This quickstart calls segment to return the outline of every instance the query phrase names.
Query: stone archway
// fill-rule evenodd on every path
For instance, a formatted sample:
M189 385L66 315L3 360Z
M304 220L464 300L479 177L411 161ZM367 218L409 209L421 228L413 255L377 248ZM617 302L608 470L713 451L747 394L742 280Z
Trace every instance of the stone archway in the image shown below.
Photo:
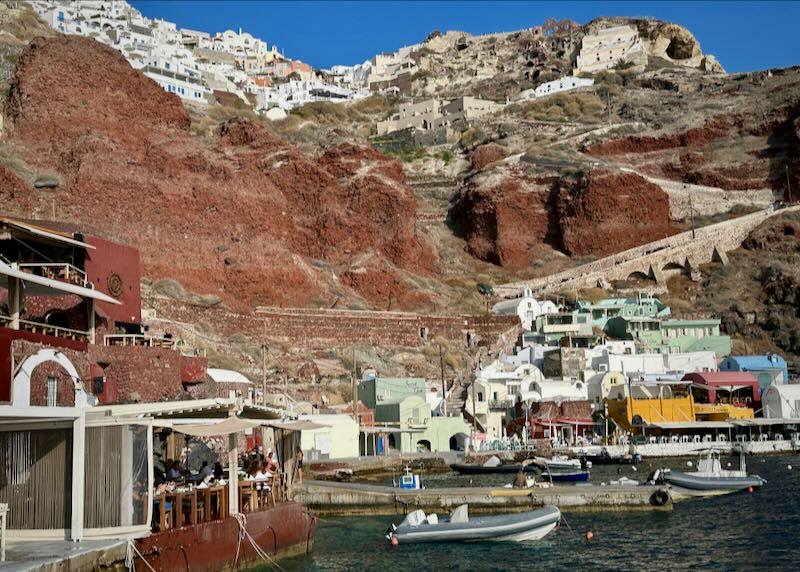
M40 365L47 362L54 362L61 366L73 380L75 392L75 407L85 407L88 403L88 398L80 377L73 363L60 351L52 349L42 349L24 359L15 372L12 385L12 406L19 407L30 407L31 378L34 370Z
M449 449L452 451L466 451L468 446L469 436L465 433L460 432L453 435L449 438Z

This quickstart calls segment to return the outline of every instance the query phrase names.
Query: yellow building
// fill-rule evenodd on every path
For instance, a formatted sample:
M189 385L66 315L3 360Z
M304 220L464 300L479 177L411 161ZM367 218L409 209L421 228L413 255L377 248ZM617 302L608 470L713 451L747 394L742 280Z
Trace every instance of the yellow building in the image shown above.
M698 421L726 421L730 419L753 419L753 409L724 404L696 404L691 395L665 397L660 394L652 397L633 397L623 394L616 398L606 400L608 415L621 429L628 431L643 424L680 423L690 423Z

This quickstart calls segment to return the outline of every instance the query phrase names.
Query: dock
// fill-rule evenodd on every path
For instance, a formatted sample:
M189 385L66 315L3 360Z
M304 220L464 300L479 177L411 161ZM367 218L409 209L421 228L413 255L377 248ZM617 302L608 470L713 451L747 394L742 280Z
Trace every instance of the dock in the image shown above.
M593 485L579 486L565 485L546 488L518 489L495 487L471 487L412 490L358 483L346 483L309 480L294 488L294 500L299 501L309 509L321 515L344 516L388 515L404 514L418 508L430 512L448 512L462 504L469 504L470 512L519 512L533 509L546 505L554 505L565 511L672 511L672 499L661 505L657 502L655 492L667 490L659 486L609 486Z

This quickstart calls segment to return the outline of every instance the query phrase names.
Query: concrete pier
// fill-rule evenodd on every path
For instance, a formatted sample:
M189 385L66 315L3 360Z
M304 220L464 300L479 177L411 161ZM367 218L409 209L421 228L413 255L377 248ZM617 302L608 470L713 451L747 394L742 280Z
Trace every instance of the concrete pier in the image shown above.
M591 511L672 510L672 500L659 507L653 494L666 488L655 486L600 486L596 485L578 486L565 485L546 488L520 489L489 487L472 487L410 490L357 483L342 483L323 481L305 481L303 485L294 487L294 499L318 514L343 516L404 514L419 507L428 512L448 512L460 504L468 503L471 512L519 512L533 509L546 505L554 505L565 511Z

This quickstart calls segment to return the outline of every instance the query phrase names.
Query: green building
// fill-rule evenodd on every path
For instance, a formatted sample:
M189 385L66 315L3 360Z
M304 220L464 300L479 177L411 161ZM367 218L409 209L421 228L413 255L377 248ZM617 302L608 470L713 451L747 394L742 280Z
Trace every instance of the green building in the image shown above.
M370 378L360 382L358 386L358 399L365 405L370 408L375 409L378 404L414 395L418 395L424 398L426 387L425 378Z
M624 333L624 320L632 318L663 318L670 315L670 308L658 299L649 295L642 294L634 298L610 298L601 300L595 304L582 300L576 302L576 315L588 317L589 324L594 328L599 328L614 338L623 339Z
M585 314L581 315L576 312L559 312L538 316L533 323L532 331L523 333L523 342L548 345L557 344L564 336L592 335L592 329L589 316Z
M619 339L631 339L637 341L642 347L642 351L646 353L678 353L702 351L712 351L721 356L728 355L731 350L731 340L729 336L720 334L720 319L670 320L660 320L652 318L621 318L624 322L624 335Z
M432 416L430 404L425 399L426 389L425 380L421 378L375 378L362 381L358 387L358 395L363 404L374 409L376 427L385 426L389 448L397 450L402 453L433 452L466 449L471 429L462 416L454 417Z

